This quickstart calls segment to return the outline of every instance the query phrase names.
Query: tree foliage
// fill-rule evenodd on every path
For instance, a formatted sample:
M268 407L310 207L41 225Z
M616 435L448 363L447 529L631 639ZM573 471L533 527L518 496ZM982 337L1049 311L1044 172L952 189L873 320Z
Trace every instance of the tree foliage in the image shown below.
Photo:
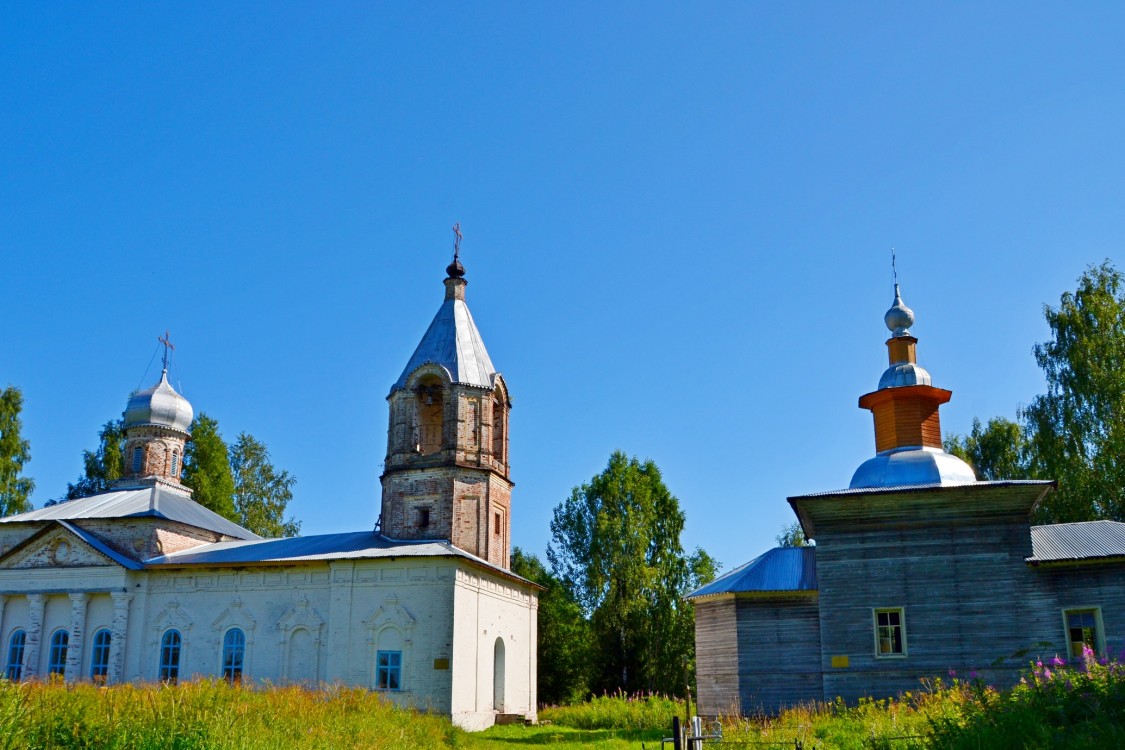
M678 502L664 484L658 467L651 461L641 462L619 451L612 454L605 470L571 492L571 497L555 508L551 524L552 540L546 553L554 575L566 586L590 623L596 665L591 686L594 690L650 690L682 695L694 664L694 611L682 597L690 588L713 577L717 564L703 550L686 557L680 541L685 519Z
M950 435L944 442L945 450L967 462L975 469L978 479L990 481L1009 479L1022 479L1030 477L1027 454L1028 448L1021 425L998 416L989 420L983 429L979 419L974 418L970 433L965 436Z
M1030 439L1031 470L1036 476L1056 478L1060 486L1038 510L1039 521L1077 521L1101 518L1125 520L1125 402L1125 279L1107 260L1099 266L1092 266L1079 278L1077 291L1064 293L1057 308L1045 306L1044 313L1053 338L1034 347L1035 359L1046 375L1047 392L1035 398L1021 413Z
M538 699L540 703L555 705L582 701L589 696L592 667L592 644L590 624L583 616L580 606L568 588L557 578L551 574L537 557L516 547L511 553L511 571L546 588L539 594L537 659L538 669Z
M66 496L67 500L77 499L109 491L111 484L122 477L124 466L124 442L123 419L108 420L98 432L99 445L95 451L83 451L84 473L75 483L68 484Z
M799 521L793 521L783 527L776 539L776 543L781 547L802 547L811 546L810 542L805 535L804 531Z
M949 436L945 448L972 464L981 479L1037 478L1058 480L1058 488L1035 510L1034 522L1051 523L1102 519L1125 520L1125 385L1125 277L1108 261L1088 268L1078 280L1077 290L1062 294L1058 307L1043 306L1052 339L1034 346L1034 357L1046 376L1047 391L1018 412L1019 424L1000 418L990 420L983 430L975 419L969 436Z
M20 418L23 402L22 392L13 385L0 390L0 516L7 516L28 511L33 508L29 498L36 485L32 479L22 475L25 466L31 459L29 441L21 437L22 423Z
M216 513L237 523L240 519L234 504L235 487L228 448L219 431L218 421L201 412L194 420L190 428L192 439L186 445L184 454L182 482L192 489L192 499Z
M291 517L285 520L285 511L292 498L292 487L297 480L286 471L276 469L270 461L268 449L264 444L245 432L239 435L230 451L230 464L234 480L234 505L238 523L258 535L271 538L293 536L299 533L300 523Z

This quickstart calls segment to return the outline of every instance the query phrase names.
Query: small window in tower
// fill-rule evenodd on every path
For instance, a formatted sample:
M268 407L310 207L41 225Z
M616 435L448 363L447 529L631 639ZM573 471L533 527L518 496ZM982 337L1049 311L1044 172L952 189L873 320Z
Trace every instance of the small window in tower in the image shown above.
M179 474L179 456L178 451L173 451L171 459L171 478L178 478Z
M419 511L418 524L420 528L425 528L429 526L430 522L430 508L420 508Z
M501 533L501 513L494 513L494 533L498 535Z
M140 472L142 468L143 458L143 448L139 446L134 448L132 459L132 471L135 473Z

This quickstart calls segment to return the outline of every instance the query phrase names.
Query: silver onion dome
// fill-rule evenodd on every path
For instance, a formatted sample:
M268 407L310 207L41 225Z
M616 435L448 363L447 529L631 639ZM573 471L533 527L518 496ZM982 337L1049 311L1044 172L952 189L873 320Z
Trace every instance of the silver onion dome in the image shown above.
M123 414L125 428L149 425L161 426L187 433L194 415L190 402L176 392L168 382L166 370L163 370L159 383L152 387L132 395Z
M887 327L895 337L911 335L909 329L915 320L913 311L905 305L901 297L899 286L896 282L894 303L886 313L884 319Z
M960 458L936 448L912 447L884 451L863 463L855 472L849 485L851 489L925 485L940 485L944 486L973 483L977 480L973 469Z

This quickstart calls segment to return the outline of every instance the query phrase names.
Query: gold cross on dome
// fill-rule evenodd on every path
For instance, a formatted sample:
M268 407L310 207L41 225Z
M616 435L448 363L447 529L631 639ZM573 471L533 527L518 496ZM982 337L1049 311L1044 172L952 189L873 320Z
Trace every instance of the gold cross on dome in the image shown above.
M158 337L158 341L164 346L164 352L162 361L164 370L167 370L170 350L174 350L174 345L171 343L168 330L165 333L162 337Z

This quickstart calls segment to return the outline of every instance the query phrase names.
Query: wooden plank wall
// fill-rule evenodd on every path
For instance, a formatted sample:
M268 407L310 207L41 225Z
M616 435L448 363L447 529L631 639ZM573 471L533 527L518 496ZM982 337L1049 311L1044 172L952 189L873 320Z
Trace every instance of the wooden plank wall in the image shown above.
M823 699L820 659L819 611L816 594L812 593L789 598L773 597L738 597L737 602L737 640L740 645L738 663L740 703L743 715L772 714L784 708Z
M698 710L700 715L712 717L720 715L737 715L740 710L738 687L738 658L739 642L736 636L736 610L734 597L729 596L721 598L694 601L695 611L696 668Z

